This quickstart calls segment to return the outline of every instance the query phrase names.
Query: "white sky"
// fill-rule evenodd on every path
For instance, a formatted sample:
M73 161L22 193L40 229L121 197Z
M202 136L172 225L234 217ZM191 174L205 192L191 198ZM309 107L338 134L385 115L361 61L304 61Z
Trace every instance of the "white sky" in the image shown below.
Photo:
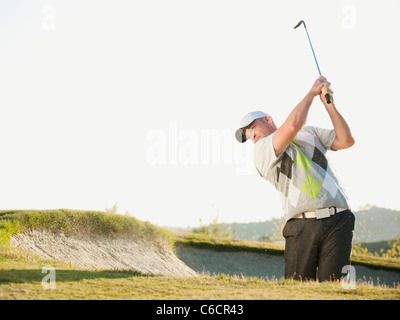
M305 20L322 72L332 84L336 105L351 127L357 143L351 149L328 154L349 196L354 210L367 203L400 210L398 161L400 154L398 145L400 64L399 26L400 0L368 1L307 1L157 0L128 1L70 0L1 0L0 6L0 209L36 209L65 208L103 210L117 203L120 213L128 211L138 218L163 226L192 226L211 221L217 211L221 222L254 222L282 216L279 194L269 183L259 177L253 167L251 141L242 146L234 140L234 132L243 115L250 111L263 110L271 114L278 126L307 92L318 75L304 29L292 29L300 19ZM330 120L320 101L315 99L306 124L331 128Z

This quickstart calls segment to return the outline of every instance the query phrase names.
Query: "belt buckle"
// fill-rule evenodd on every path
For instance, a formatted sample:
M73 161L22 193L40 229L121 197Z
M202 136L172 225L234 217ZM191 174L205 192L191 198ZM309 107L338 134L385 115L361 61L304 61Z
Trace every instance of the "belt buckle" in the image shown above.
M320 219L327 218L331 216L330 212L330 208L322 208L324 209L320 209L315 211L316 213L316 219Z

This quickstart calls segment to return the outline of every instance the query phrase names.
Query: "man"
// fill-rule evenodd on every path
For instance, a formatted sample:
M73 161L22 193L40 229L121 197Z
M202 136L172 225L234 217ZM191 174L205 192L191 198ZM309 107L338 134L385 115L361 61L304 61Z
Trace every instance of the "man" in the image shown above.
M335 106L330 85L326 78L321 76L314 83L311 89L304 98L292 111L282 125L278 128L269 114L259 111L251 112L244 117L235 135L239 142L244 142L249 139L255 143L254 156L255 165L260 175L275 186L280 193L286 222L282 232L286 240L285 249L285 278L322 281L340 279L343 267L350 264L351 247L354 227L354 214L350 211L347 197L325 155L327 150L339 150L351 147L354 141L348 125ZM310 126L304 127L313 100L318 94L331 119L334 129L330 130ZM331 96L332 104L327 104L325 97L327 93Z

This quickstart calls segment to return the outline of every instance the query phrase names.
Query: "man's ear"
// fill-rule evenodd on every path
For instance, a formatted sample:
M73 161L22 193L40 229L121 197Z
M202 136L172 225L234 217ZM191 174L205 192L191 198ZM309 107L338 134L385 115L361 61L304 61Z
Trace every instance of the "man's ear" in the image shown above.
M264 118L263 119L270 124L272 124L272 118L268 116L264 116Z

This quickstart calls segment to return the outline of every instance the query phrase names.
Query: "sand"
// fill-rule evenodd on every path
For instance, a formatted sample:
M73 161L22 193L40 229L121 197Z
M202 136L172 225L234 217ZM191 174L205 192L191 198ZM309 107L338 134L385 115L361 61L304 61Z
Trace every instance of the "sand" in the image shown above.
M197 272L201 273L203 272L212 275L218 275L223 273L227 275L232 275L248 277L255 277L273 279L278 279L284 277L284 260L283 255L271 255L252 252L240 251L236 252L228 251L218 251L182 246L177 246L176 251L178 256L184 263Z
M185 276L193 276L197 273L187 266L178 258L167 244L164 247L157 244L148 243L142 240L136 241L130 239L118 238L114 239L106 238L68 237L62 234L55 234L46 230L32 230L27 232L14 235L10 238L10 245L30 252L46 259L58 260L68 262L82 269L123 270L131 270L150 275Z

